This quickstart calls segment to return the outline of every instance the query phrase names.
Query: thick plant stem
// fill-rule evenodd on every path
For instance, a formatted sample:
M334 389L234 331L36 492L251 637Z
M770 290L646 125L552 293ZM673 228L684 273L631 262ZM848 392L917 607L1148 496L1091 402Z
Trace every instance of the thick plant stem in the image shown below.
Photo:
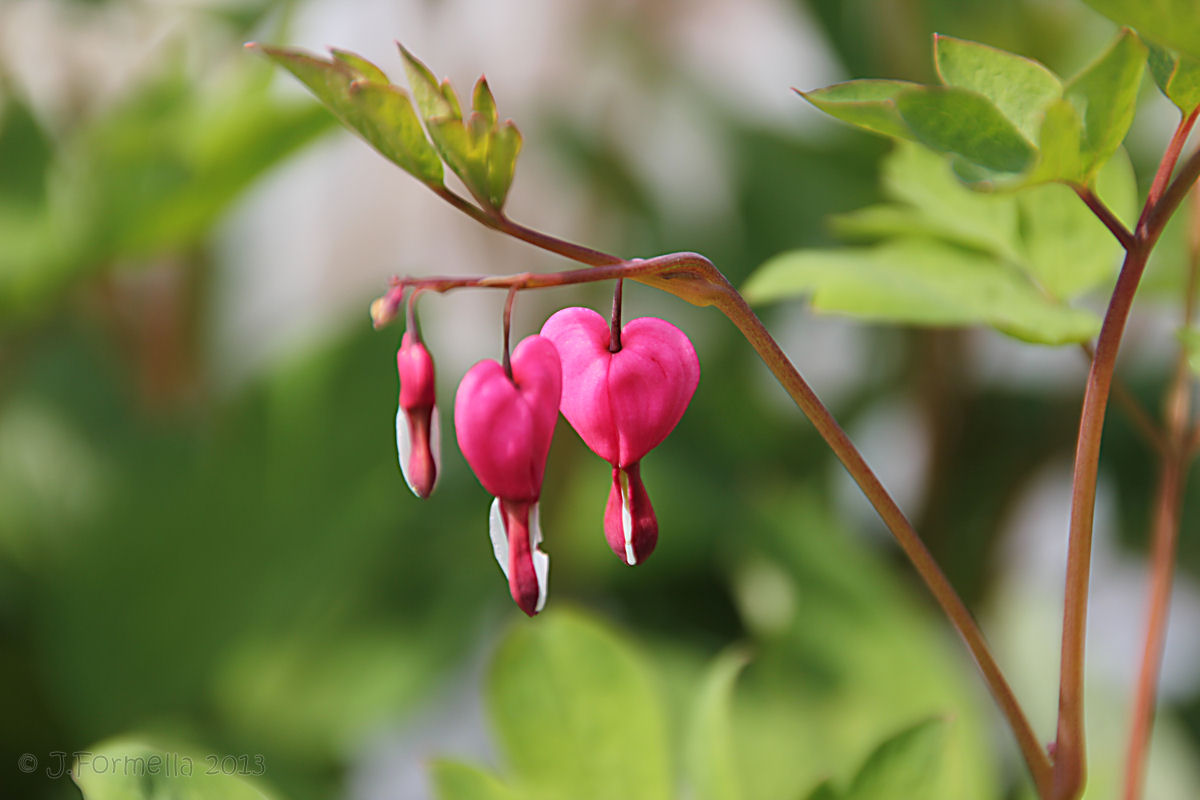
M1184 142L1196 118L1195 113L1181 121L1159 165L1149 197L1136 226L1102 324L1084 394L1073 476L1060 667L1059 707L1051 799L1073 800L1081 794L1086 780L1086 757L1083 696L1087 609L1098 463L1105 415L1122 335L1147 259L1165 224L1200 174L1200 152L1194 153L1170 181Z
M1085 783L1085 763L1083 704L1083 667L1093 522L1100 445L1105 415L1117 354L1134 295L1146 263L1147 252L1139 247L1128 252L1116 284L1097 342L1095 354L1086 384L1074 468L1063 625L1058 728L1056 741L1053 798L1063 800L1077 797Z

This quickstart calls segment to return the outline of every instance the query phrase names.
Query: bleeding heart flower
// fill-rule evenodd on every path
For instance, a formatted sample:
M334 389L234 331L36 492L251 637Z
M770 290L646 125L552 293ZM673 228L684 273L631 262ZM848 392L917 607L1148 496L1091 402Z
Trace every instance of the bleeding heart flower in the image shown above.
M542 609L546 600L549 558L537 548L542 539L539 523L538 506L545 466L558 413L562 383L562 371L557 350L550 340L537 335L528 337L517 346L511 358L511 379L500 363L487 359L469 369L458 388L455 407L455 423L459 447L485 489L496 497L490 512L490 532L497 561L508 579L513 600L531 617Z
M605 514L605 534L612 550L630 566L644 560L655 548L658 532L657 521L640 476L640 460L671 432L682 416L699 382L699 362L691 342L678 328L659 318L638 318L627 323L621 330L619 351L610 353L610 325L599 313L587 308L566 308L553 315L542 328L542 335L553 341L561 359L563 379L562 413L591 449L613 466L613 482Z
M428 497L436 485L440 455L440 429L438 411L435 402L435 374L433 361L426 347L409 332L405 332L397 355L397 365L400 381L399 403L396 418L396 434L399 463L405 480L412 491L420 498Z

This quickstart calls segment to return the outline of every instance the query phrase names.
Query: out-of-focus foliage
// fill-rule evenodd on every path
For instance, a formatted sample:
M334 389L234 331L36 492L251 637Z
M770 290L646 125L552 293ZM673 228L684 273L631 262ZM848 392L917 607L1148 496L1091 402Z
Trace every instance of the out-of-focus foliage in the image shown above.
M163 253L184 253L200 244L230 203L265 171L329 127L329 117L311 105L277 99L269 90L270 73L264 68L243 64L215 81L200 85L172 67L126 97L120 105L79 126L54 145L20 98L0 93L0 147L6 154L0 163L0 232L0 313L7 322L48 312L73 281L117 264L139 263Z
M882 165L882 187L891 202L834 217L834 230L847 238L881 241L871 248L789 251L770 260L746 283L745 294L753 303L811 294L813 309L851 314L862 318L931 326L987 325L1022 340L1050 344L1087 340L1100 329L1097 315L1068 303L1111 278L1119 261L1120 245L1071 190L1061 185L1041 185L1014 193L978 193L960 183L941 156L903 142ZM1133 221L1137 199L1135 179L1128 158L1119 152L1096 178L1096 192L1125 222Z

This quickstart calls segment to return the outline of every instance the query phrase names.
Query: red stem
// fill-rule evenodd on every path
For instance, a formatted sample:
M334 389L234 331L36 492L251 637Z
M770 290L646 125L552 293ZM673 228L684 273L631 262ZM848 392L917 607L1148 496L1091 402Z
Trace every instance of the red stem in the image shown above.
M1137 224L1103 322L1084 394L1074 468L1063 623L1058 719L1052 800L1072 800L1081 794L1086 778L1086 761L1083 695L1087 605L1098 461L1106 409L1122 335L1146 261L1165 224L1200 172L1200 153L1193 154L1173 181L1166 185L1196 114L1182 119L1160 163L1152 184L1160 193L1149 197Z

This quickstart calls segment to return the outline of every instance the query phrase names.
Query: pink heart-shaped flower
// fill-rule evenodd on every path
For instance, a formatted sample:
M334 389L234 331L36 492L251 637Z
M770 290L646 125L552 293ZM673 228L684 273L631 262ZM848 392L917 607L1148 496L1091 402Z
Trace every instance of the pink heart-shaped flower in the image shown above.
M501 364L490 360L479 362L468 371L458 387L455 406L455 424L460 450L487 491L496 496L489 517L489 530L496 558L509 583L511 596L525 613L531 616L543 609L547 593L549 557L539 549L542 537L538 519L538 502L561 395L562 370L556 347L546 338L534 335L522 341L511 356L511 379Z
M614 552L629 565L641 562L655 549L658 532L657 520L640 476L640 460L670 433L683 415L699 381L699 361L689 340L678 328L659 318L641 318L630 321L621 330L619 351L610 352L610 324L599 314L587 308L566 308L553 315L542 328L542 335L553 341L559 352L563 374L562 413L588 446L613 466L613 480L604 520L606 538Z
M563 382L561 412L592 450L615 467L629 467L664 440L680 420L699 382L699 361L688 337L672 324L657 318L639 318L626 323L621 332L621 349L615 353L609 352L610 324L594 310L579 307L560 310L545 323L540 334L553 341L562 362Z
M512 379L508 377L501 364L493 360L480 361L466 373L458 388L455 406L455 426L460 449L486 490L497 497L509 500L535 501L540 495L543 476L561 396L562 373L557 349L549 339L535 335L522 340L511 357Z

